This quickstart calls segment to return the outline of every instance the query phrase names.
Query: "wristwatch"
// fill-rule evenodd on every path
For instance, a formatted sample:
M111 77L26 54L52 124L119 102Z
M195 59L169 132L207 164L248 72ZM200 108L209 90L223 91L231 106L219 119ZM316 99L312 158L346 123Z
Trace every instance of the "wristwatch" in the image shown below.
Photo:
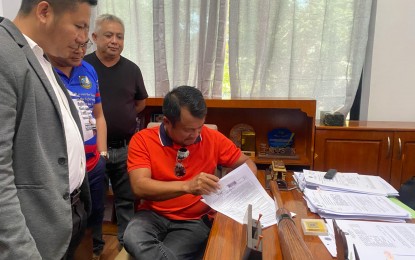
M109 159L109 153L106 151L101 151L100 154L102 156L107 160Z

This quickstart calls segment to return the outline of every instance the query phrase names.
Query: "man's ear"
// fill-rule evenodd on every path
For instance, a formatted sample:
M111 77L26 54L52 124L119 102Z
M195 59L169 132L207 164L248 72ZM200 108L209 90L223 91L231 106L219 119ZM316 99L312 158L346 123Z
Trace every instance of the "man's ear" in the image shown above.
M163 116L163 124L166 125L171 125L171 123L167 118L166 116Z
M97 39L97 35L94 31L92 34L92 39L96 44Z
M47 23L47 21L51 18L53 14L53 10L50 4L46 1L42 1L38 3L36 9L35 8L36 16L42 23Z

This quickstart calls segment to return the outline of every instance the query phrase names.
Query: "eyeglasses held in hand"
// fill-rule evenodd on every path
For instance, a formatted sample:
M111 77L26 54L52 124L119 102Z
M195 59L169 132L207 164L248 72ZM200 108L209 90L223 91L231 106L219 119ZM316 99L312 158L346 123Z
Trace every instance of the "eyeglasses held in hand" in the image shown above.
M177 151L176 162L175 169L174 167L175 175L178 177L182 177L186 174L186 170L183 164L181 162L189 156L189 151L187 148L183 147Z

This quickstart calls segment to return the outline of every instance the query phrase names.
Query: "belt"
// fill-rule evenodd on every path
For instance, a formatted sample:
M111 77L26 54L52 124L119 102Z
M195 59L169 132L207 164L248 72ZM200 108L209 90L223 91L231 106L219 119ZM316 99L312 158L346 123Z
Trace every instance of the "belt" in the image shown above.
M112 140L108 141L107 146L110 148L116 148L114 149L125 147L129 144L130 139L122 139L118 140Z
M79 188L75 189L70 195L71 201L71 206L73 206L79 202L80 200L81 189Z

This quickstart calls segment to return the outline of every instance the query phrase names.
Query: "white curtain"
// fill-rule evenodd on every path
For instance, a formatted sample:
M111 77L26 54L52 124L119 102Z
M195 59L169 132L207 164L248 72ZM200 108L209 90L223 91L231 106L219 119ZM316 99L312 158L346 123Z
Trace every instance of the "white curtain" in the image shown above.
M347 116L353 103L361 75L365 55L371 6L371 0L260 0L256 1L244 0L230 0L229 35L229 63L231 90L231 97L305 97L317 99L317 116L319 111L331 111L338 110Z
M206 97L303 97L317 99L317 112L338 110L346 115L349 111L355 96L362 70L365 55L371 6L372 0L175 0L168 1L159 0L100 0L95 14L112 13L123 19L126 28L124 56L138 64L142 71L149 96L163 96L172 88L179 85L192 85L200 89Z
M99 0L93 19L99 14L108 13L114 14L122 19L125 24L125 48L122 54L136 63L142 71L147 90L150 96L164 96L171 88L181 85L189 85L198 87L206 97L222 97L222 83L224 68L225 46L226 42L225 32L228 10L228 0L205 0L201 1L187 0L179 0L165 1L161 0L141 1L125 0L121 1L107 0Z

